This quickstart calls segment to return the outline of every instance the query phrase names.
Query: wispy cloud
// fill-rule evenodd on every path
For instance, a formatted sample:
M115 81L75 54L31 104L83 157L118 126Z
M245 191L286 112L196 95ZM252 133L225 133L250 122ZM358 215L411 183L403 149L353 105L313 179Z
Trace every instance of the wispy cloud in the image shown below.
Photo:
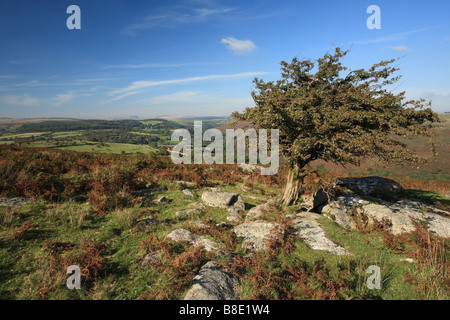
M40 85L39 81L35 80L30 80L32 81L28 81L23 83L19 83L14 85L16 87L25 87L36 86Z
M402 32L383 36L375 38L367 39L358 41L354 41L355 44L369 44L386 42L393 41L397 41L401 40L410 35L422 32L431 30L437 27L433 26L429 27L418 29Z
M108 65L101 68L103 69L140 69L161 68L175 68L187 66L199 65L201 63L197 62L192 62L190 63L177 63L179 64L173 63L174 64L168 63L155 63L133 64L122 64Z
M126 92L113 98L108 100L107 102L112 102L117 101L129 96L134 95L140 92L136 91L129 91L131 92Z
M62 94L58 94L55 98L52 99L55 101L54 106L59 107L64 104L74 99L75 97L75 93L72 91Z
M27 94L23 95L12 95L4 96L0 97L0 103L7 105L22 106L29 107L36 106L40 104L40 100L37 98L31 97Z
M209 80L232 79L248 77L254 77L260 75L267 74L267 72L247 72L243 73L239 73L226 75L217 75L201 76L186 78L169 80L155 81L137 81L133 82L127 87L113 91L109 94L112 95L130 93L125 96L129 96L133 91L133 94L138 93L138 90L146 88L164 85L178 84ZM119 100L118 98L114 100Z
M142 30L151 29L155 27L172 27L177 25L193 23L199 23L207 21L213 18L217 18L225 15L235 10L232 8L200 8L192 9L180 6L176 7L160 8L159 13L150 15L140 19L136 22L124 28L121 33L127 35L136 35L138 31Z
M441 44L446 42L450 41L450 36L441 41Z
M392 46L389 48L395 51L412 51L409 47L402 45L398 45L400 46Z
M138 103L142 103L152 105L160 104L173 103L181 103L186 101L186 99L196 96L199 92L191 91L182 91L180 92L176 92L171 94L158 96L143 100L135 101Z
M77 82L84 83L101 82L105 82L115 80L118 78L83 78L85 79L80 79L74 80Z
M9 79L18 78L18 75L14 75L13 74L9 75L0 75L0 80L5 79Z
M229 38L225 38L221 39L221 43L226 45L228 48L237 53L244 53L249 52L255 49L256 49L256 47L254 43L250 40L239 40L233 37L227 37Z

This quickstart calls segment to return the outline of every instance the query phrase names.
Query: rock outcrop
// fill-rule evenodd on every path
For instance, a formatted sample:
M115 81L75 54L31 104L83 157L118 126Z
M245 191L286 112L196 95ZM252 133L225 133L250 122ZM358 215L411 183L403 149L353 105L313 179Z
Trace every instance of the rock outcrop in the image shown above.
M395 234L400 234L414 231L414 219L426 222L428 229L433 233L442 237L450 237L450 220L448 217L448 212L429 206L417 201L408 200L404 200L393 203L379 199L364 199L358 195L354 194L340 197L332 201L322 209L322 213L326 213L338 224L346 228L352 227L352 219L350 215L354 209L357 213L366 215L370 224L378 222L387 224L387 230Z
M300 207L303 210L310 212L320 212L324 205L326 205L328 201L328 195L325 191L325 190L321 188L312 195L310 196L307 195L303 196L303 200L304 200Z
M336 186L344 187L350 190L354 193L365 196L372 196L381 199L389 201L393 201L401 199L404 195L404 190L402 186L398 183L393 180L385 178L379 177L360 177L356 178L336 178Z
M271 239L276 239L284 233L281 228L278 224L271 222L263 220L256 220L258 221L249 222L241 224L235 227L233 231L239 237L243 238L243 247L247 249L256 251L261 250L267 250L267 241Z
M202 200L206 205L226 209L231 212L232 211L242 211L246 208L243 200L239 193L234 193L225 192L217 191L219 192L210 191L212 192L206 191L202 193Z
M236 193L232 193L220 191L205 191L202 195L202 200L207 206L217 207L225 209L231 213L227 216L227 220L233 223L239 223L242 219L240 213L245 210L245 204L240 194Z
M207 238L193 234L188 230L183 228L179 228L174 230L167 235L166 235L165 239L167 239L178 242L183 241L187 242L193 246L201 246L204 250L209 251L219 250L222 246L222 245Z

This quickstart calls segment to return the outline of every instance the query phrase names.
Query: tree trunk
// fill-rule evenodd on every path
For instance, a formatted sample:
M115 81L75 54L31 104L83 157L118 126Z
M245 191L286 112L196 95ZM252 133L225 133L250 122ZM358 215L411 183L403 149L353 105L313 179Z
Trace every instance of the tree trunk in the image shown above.
M289 205L296 204L300 196L300 192L303 184L303 180L304 176L302 173L302 167L298 164L294 164L294 166L291 170L288 175L287 182L282 200L283 205Z

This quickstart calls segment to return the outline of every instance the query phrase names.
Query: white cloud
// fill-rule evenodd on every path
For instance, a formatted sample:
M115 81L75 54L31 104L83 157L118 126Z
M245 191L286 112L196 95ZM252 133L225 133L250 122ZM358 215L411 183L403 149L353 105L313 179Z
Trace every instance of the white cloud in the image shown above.
M59 107L63 104L68 102L74 99L75 97L75 93L72 91L69 92L64 94L59 94L52 100L57 101L53 104L58 107Z
M136 81L127 87L113 91L110 95L130 93L124 96L127 96L137 93L137 89L138 90L145 88L153 87L157 86L174 84L187 83L206 80L231 79L246 77L253 77L264 74L268 74L265 72L248 72L244 73L241 73L225 75L215 75L192 77L188 78L168 80L158 81ZM114 99L119 101L119 96Z
M450 112L450 91L442 90L434 90L415 88L411 88L406 90L406 99L412 99L417 100L423 98L430 102L431 99L432 104L431 108L436 112Z
M0 102L3 104L20 106L24 106L28 107L32 106L36 106L40 104L40 102L38 98L34 98L29 96L30 95L25 94L20 96L15 95L11 95L0 97Z
M412 51L409 47L401 45L397 46L391 46L390 48L395 51Z
M221 43L222 43L228 46L228 48L232 50L237 53L244 53L249 52L257 48L251 40L239 40L233 37L227 37L229 38L225 38L221 39Z

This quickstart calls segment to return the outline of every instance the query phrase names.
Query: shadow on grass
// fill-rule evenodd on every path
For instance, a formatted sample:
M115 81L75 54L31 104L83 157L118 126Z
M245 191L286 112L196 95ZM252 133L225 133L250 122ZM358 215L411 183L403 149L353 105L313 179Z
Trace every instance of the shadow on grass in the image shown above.
M412 189L406 189L405 192L408 198L414 198L422 201L427 204L436 206L440 209L448 211L450 210L450 199L444 197L438 194L429 191L425 191Z

